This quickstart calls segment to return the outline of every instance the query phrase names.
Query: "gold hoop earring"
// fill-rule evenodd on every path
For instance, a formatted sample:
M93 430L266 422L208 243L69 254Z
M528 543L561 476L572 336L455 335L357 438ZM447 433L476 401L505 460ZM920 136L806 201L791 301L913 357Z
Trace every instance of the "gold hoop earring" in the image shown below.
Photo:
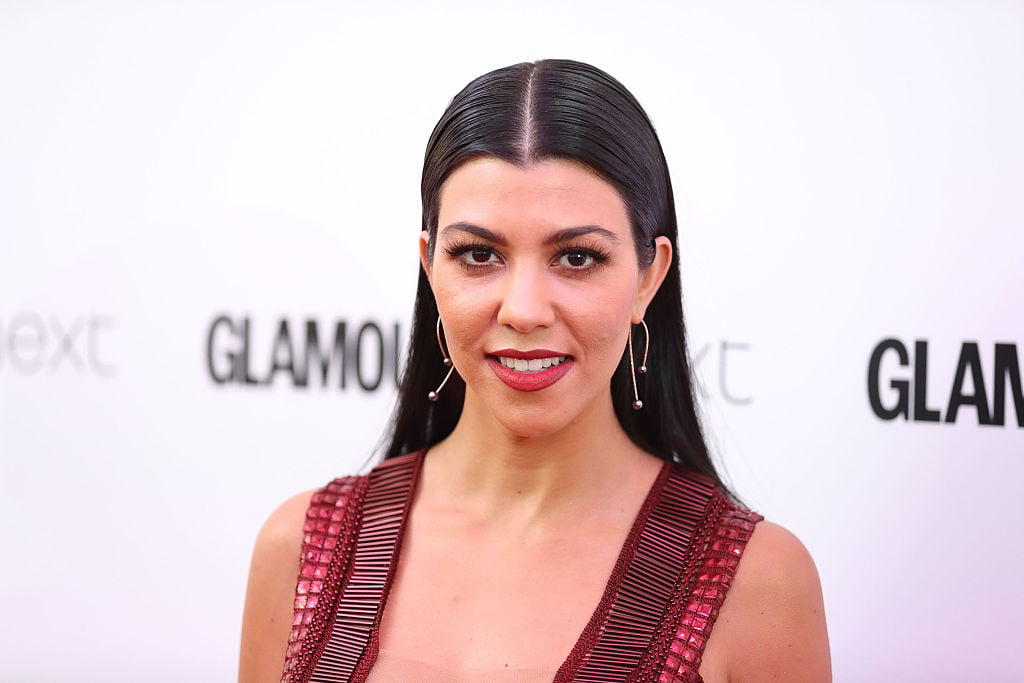
M444 379L436 390L429 392L427 396L430 401L437 402L439 392L443 389L454 371L454 366L446 350L442 341L441 328L441 320L439 315L435 327L437 341L442 354L443 361L443 365L449 369Z
M631 324L628 341L632 383L634 394L634 401L632 405L634 410L639 410L643 408L643 401L639 400L636 378L637 373L642 375L647 373L647 361L650 337L648 328L643 318L640 323L643 327L645 335L645 340L643 358L640 367L636 368L635 364L633 347L632 332L632 326Z

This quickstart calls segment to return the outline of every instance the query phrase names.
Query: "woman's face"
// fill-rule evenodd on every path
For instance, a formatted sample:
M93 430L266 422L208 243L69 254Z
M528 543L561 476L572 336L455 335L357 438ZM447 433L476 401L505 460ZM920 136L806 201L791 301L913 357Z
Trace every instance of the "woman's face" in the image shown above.
M639 323L671 260L671 246L666 238L658 238L655 264L640 272L625 204L612 186L584 166L565 160L547 160L521 168L489 156L463 163L450 176L441 192L436 243L431 260L427 256L427 233L421 236L421 256L437 301L449 355L467 386L465 414L483 410L517 436L534 437L551 434L581 419L607 420L611 406L609 382L626 346L631 323Z

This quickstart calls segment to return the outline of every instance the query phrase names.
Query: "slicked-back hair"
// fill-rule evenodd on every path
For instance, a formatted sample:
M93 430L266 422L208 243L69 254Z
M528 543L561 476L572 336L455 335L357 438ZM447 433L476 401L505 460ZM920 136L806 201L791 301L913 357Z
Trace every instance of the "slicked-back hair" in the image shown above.
M610 75L588 64L567 60L547 60L504 67L476 78L455 96L434 128L426 148L421 182L422 229L429 233L428 257L432 257L437 234L440 194L449 175L463 163L485 155L522 167L546 159L570 160L585 165L612 185L621 195L629 216L639 268L649 268L655 254L655 237L666 236L673 245L672 262L663 283L646 310L645 320L650 331L649 372L637 378L644 408L634 411L629 358L625 348L609 388L619 423L635 444L659 458L676 462L721 484L705 441L697 413L682 310L676 216L670 178L660 142L644 110L628 90ZM434 403L426 395L440 384L446 373L434 333L439 310L425 273L421 268L405 368L386 444L385 459L438 443L453 431L461 414L466 386L456 371Z

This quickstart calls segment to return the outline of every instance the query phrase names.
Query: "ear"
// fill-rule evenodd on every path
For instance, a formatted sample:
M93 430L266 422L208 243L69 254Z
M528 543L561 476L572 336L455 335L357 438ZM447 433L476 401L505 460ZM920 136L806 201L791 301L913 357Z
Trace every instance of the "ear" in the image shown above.
M655 258L648 268L640 272L640 281L634 303L633 318L632 322L637 325L644 317L648 306L660 287L671 265L673 252L670 240L664 236L657 236L655 240Z
M432 284L432 265L429 254L429 240L430 236L428 231L422 230L419 239L419 251L421 264L428 279Z

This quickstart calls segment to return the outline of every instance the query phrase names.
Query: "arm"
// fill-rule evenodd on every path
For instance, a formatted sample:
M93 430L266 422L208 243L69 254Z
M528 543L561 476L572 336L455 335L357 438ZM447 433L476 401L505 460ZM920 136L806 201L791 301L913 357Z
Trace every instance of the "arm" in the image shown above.
M275 683L280 682L291 625L299 559L302 545L305 514L313 491L307 491L288 500L271 515L258 534L250 568L243 618L239 678L239 683Z
M779 680L817 683L831 681L831 664L820 582L812 558L798 539L784 528L768 522L762 522L756 526L744 554L708 644L701 672L707 681L729 681L733 683Z

